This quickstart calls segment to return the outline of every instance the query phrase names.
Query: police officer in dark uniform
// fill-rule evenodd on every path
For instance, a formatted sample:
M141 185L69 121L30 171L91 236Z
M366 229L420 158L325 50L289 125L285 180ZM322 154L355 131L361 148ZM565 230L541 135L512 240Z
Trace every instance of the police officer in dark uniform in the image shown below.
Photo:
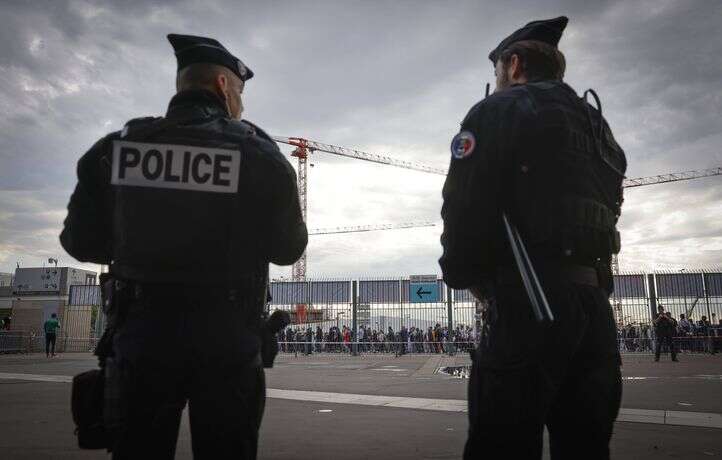
M622 204L622 179L627 166L624 154L613 138L595 94L596 109L563 81L566 60L557 48L568 18L533 21L503 40L489 55L497 75L496 92L471 108L451 146L452 160L443 192L443 254L439 261L447 284L456 289L469 288L476 297L490 301L489 328L474 357L469 393L470 430L464 458L507 458L512 448L514 458L541 458L544 425L549 429L552 458L609 458L608 446L621 398L620 360L616 344L616 330L608 298L613 289L609 259L620 250L616 224ZM554 316L554 322L537 322L505 232L503 214L518 228Z
M656 341L655 354L655 362L659 362L662 346L666 344L671 354L672 361L678 362L674 340L674 336L677 331L677 322L671 317L670 313L665 311L663 306L659 304L658 311L654 316L653 323L655 330Z
M171 34L168 38L177 56L177 93L171 100L165 117L136 119L98 141L78 162L78 183L69 204L61 240L63 247L78 260L110 265L114 298L112 352L106 363L106 401L119 403L105 410L106 428L111 432L113 458L173 458L182 410L188 400L193 451L196 458L256 458L258 432L265 400L265 384L260 355L269 262L289 266L301 256L307 244L307 230L301 216L294 170L267 133L241 118L241 96L246 82L254 73L215 39Z

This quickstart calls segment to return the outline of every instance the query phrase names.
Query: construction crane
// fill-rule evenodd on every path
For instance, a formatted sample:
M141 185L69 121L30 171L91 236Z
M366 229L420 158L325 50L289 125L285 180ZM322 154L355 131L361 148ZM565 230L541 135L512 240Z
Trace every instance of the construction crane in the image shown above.
M708 169L695 171L686 171L653 176L625 179L623 182L623 187L628 188L674 182L708 177L722 175L722 168L712 168ZM422 222L418 223L384 224L353 227L342 227L322 229L315 229L310 231L308 235L338 234L375 231L383 230L415 228L436 226L437 224L433 222ZM612 270L614 274L619 274L618 256L614 254L612 260Z
M708 169L687 171L644 177L628 179L624 179L623 184L623 188L628 188L641 186L661 184L664 183L680 181L696 179L707 177L722 175L722 167Z
M296 147L290 155L298 159L298 186L300 206L303 220L307 222L307 177L308 155L314 151L318 151L345 157L382 164L434 174L446 175L446 170L429 166L414 162L409 162L395 159L387 156L369 153L296 137L270 136L277 142ZM292 280L306 280L307 256L305 252L292 268ZM411 227L393 227L397 228L413 228Z
M383 230L401 229L425 227L432 227L438 224L434 222L419 222L415 223L385 224L368 225L362 226L352 226L329 228L322 228L309 230L309 235L316 235L339 234L367 232Z
M291 155L298 158L298 186L303 219L306 220L307 204L307 160L309 154L318 151L349 158L355 159L433 174L446 175L446 169L431 166L416 162L410 162L396 159L386 155L375 154L296 137L271 136L275 141L296 147ZM624 179L623 187L628 188L689 180L722 175L722 167L708 169L687 171L629 179ZM385 230L393 228L409 228L431 226L425 223L418 225L414 224L382 225L377 226L349 227L345 231L343 226L335 230L315 233L311 230L310 234L348 233L379 230ZM304 280L306 276L307 257L305 252L292 269L292 276L294 280ZM614 254L612 262L612 269L615 274L619 274L618 258Z
M722 167L708 169L687 171L651 176L628 179L624 179L623 183L623 187L628 188L666 183L689 180L722 175ZM618 275L620 274L618 253L612 255L611 267L613 274Z

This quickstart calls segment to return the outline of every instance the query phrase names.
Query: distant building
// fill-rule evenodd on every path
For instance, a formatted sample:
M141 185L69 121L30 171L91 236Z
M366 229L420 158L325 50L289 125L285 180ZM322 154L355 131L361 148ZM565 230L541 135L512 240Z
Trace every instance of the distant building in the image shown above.
M13 274L11 273L6 273L0 272L0 288L3 287L11 286L12 284L13 278Z
M67 267L41 267L17 268L10 293L11 297L0 298L0 303L7 308L7 303L11 303L11 314L12 318L11 329L12 333L30 337L41 337L44 333L43 324L54 312L62 323L59 337L84 338L90 337L93 312L91 306L74 306L68 301L72 285L97 285L98 274L92 271ZM68 340L63 340L59 346L61 350L65 349ZM0 294L7 294L7 289L0 287Z
M4 318L10 316L12 311L12 303L13 299L12 294L12 286L0 286L0 321Z
M33 267L29 268L16 268L13 284L13 293L19 296L62 296L67 297L71 285L82 285L95 284L98 276L96 272L68 267Z

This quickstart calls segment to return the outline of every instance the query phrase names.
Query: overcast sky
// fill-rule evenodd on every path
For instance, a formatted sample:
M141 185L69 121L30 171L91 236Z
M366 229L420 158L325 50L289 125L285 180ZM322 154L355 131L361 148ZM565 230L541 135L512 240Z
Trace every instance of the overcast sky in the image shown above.
M502 38L531 20L566 15L571 19L559 46L568 58L567 81L580 93L591 86L601 96L604 114L628 157L628 177L722 166L722 3L709 1L460 1L262 1L4 1L0 5L0 256L0 271L13 271L16 265L38 266L49 257L59 258L61 265L95 268L73 260L59 245L58 236L74 184L76 160L103 134L120 129L128 118L163 114L174 91L175 58L165 37L169 32L214 36L239 57L257 74L246 86L244 117L276 135L301 137L444 167L448 166L450 141L469 108L482 97L485 83L493 80L493 70L486 56ZM682 267L720 267L722 255L722 176L705 179L627 190L621 223L623 248L619 258L623 269L678 269ZM443 177L318 154L310 159L308 224L310 228L439 220ZM311 237L308 252L308 275L327 277L438 273L439 227ZM290 269L274 268L274 276L289 275Z

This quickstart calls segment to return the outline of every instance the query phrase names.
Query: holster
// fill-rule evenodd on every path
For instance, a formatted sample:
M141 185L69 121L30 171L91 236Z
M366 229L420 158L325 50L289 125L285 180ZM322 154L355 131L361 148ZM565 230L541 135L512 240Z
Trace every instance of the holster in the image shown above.
M262 320L261 335L261 355L263 364L265 368L272 368L276 356L278 352L278 341L277 336L278 332L285 328L290 322L290 315L286 312L277 310L269 318Z
M272 368L278 351L278 345L277 334L271 332L268 327L266 327L264 321L264 325L261 329L261 356L264 369L265 368Z
M612 271L610 265L604 263L600 261L596 264L595 268L597 273L599 287L603 289L607 294L608 297L613 293L614 289L614 279Z

